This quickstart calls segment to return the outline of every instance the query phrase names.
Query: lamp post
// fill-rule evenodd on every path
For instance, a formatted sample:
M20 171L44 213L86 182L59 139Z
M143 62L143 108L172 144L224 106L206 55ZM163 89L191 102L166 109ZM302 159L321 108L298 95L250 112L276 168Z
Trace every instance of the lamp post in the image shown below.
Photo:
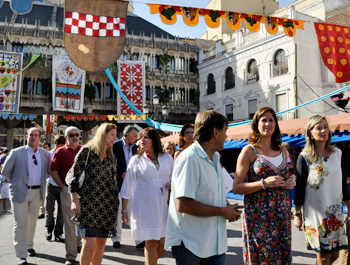
M147 114L152 114L151 118L157 121L157 120L160 121L165 122L170 112L170 108L165 105L160 105L160 98L158 94L155 94L153 97L153 102L152 106L146 104L143 106L143 110L144 114L149 115ZM160 110L157 109L161 108L160 109Z

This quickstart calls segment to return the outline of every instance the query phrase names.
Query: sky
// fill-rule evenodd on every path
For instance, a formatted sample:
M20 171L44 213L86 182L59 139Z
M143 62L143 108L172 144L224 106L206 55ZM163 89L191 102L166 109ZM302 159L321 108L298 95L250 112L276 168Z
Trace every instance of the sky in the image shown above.
M199 23L194 27L186 25L183 21L182 16L177 16L177 20L175 24L171 25L167 25L162 22L158 14L150 14L150 8L144 3L149 3L160 4L158 3L167 4L181 6L196 7L201 8L206 8L206 6L211 0L134 0L134 13L139 16L175 36L194 38L198 38L206 32L206 25L203 17L199 17ZM296 0L278 0L280 8L290 4ZM234 0L237 1L242 1L240 0Z

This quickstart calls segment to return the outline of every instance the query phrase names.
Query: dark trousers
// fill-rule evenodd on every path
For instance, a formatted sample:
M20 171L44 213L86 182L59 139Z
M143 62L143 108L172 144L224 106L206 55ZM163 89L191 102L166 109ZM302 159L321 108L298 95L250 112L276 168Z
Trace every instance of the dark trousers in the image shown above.
M53 232L54 230L54 236L58 236L63 234L63 219L59 188L56 186L52 185L48 183L47 186L46 208L46 223L45 227L47 228L47 232ZM55 210L55 204L56 200L58 205L56 225L55 222L54 214Z
M179 265L225 265L226 263L226 258L225 253L220 255L217 255L206 258L201 258L197 256L187 249L183 243L182 241L180 246L172 246L172 252L173 256L176 260L176 264Z

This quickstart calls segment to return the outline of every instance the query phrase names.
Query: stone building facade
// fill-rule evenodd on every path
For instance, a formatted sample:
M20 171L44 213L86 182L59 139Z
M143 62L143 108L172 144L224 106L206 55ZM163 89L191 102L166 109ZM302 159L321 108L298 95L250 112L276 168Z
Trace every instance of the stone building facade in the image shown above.
M294 37L287 37L281 27L276 35L268 34L263 24L258 32L250 32L244 24L238 31L225 30L223 21L217 31L210 29L209 33L204 34L201 38L206 47L199 50L199 70L200 110L214 109L222 113L232 122L236 122L252 118L256 110L261 107L270 106L278 112L300 105L342 87L347 84L337 84L333 75L324 65L321 58L313 22L335 23L332 17L342 18L346 25L350 25L345 21L348 16L340 16L342 12L349 12L349 1L345 0L332 1L328 0L306 0L302 1L296 1L290 5L281 9L271 10L271 13L259 13L276 17L283 17L305 21L304 30L297 29ZM341 109L337 108L331 100L327 99L296 111L290 112L281 116L280 119L288 119L309 117L315 114L327 115L341 113ZM221 0L211 2L232 2L230 10L236 10L232 1ZM261 5L261 1L256 0L254 5ZM264 2L276 2L270 0Z
M42 125L42 114L59 114L59 124L78 126L83 132L83 142L87 140L89 130L101 122L97 121L82 121L68 122L63 119L63 115L70 114L62 112L53 112L50 97L50 88L48 84L52 74L52 55L66 55L63 38L64 24L64 7L61 1L52 1L48 0L43 3L35 3L29 13L22 15L15 14L11 9L8 1L4 1L0 9L0 50L24 53L24 65L29 62L30 54L40 52L41 56L30 69L23 72L22 77L22 90L20 102L20 113L38 115L33 121L0 118L0 146L7 146L11 148L24 144L24 136L27 128L33 124ZM197 60L198 48L193 40L176 37L164 31L132 13L128 11L126 39L124 50L119 60L138 60L146 62L146 103L152 106L152 98L156 93L160 94L164 89L168 89L170 93L170 101L166 103L171 111L166 121L182 124L193 120L198 109L196 105L196 91L198 87ZM85 98L83 115L117 115L117 94L104 72L98 72L92 73L88 72L86 78L96 88L96 97L91 103ZM161 67L162 56L166 54L171 57L165 69ZM117 80L117 69L116 64L111 67L114 78ZM122 131L126 124L118 124L118 130ZM52 135L48 135L49 141Z

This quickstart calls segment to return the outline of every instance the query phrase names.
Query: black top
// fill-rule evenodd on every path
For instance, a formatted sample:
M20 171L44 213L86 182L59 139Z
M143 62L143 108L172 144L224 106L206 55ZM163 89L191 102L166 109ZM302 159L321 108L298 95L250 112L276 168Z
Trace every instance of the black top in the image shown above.
M125 156L124 152L122 139L116 141L113 146L113 152L115 157L117 161L117 183L119 191L121 190L121 185L122 187L123 180L122 176L124 172L126 172L127 167L126 163ZM132 147L132 153L134 156L137 152L137 146L134 144Z
M303 155L299 154L296 165L296 174L297 178L296 183L296 187L294 199L294 202L296 206L302 206L304 203L305 193L309 171L305 157ZM343 156L341 156L342 179L342 185L343 201L347 201L350 200L350 196L347 185L347 176L345 171L345 167L344 163Z
M73 170L74 174L72 182L69 186L70 192L78 192L81 209L81 215L79 218L79 222L81 226L103 228L109 230L114 230L117 224L118 204L118 194L116 176L116 160L111 158L107 157L101 162L100 157L92 151L90 151L86 168L85 164L88 154L89 148L83 147L76 156L73 166ZM85 168L85 177L81 188L79 188L79 177L83 172Z

